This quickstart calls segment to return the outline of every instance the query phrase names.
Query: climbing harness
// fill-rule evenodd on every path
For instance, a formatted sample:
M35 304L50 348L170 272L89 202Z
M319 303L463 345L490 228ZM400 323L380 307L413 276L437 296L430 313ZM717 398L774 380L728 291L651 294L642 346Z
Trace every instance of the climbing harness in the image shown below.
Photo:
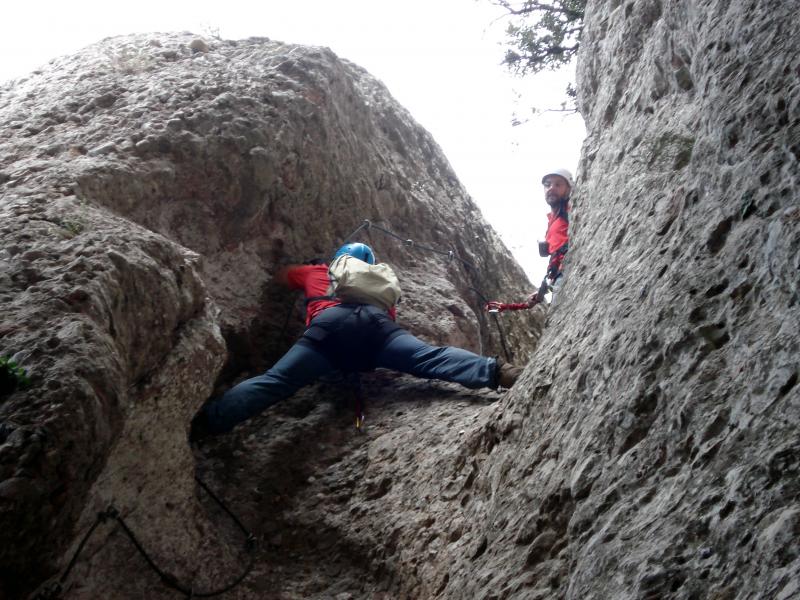
M502 349L506 358L507 362L511 362L509 357L510 355L506 344L504 332L499 319L498 319L496 314L491 314L498 331ZM486 306L489 301L480 291L475 288L471 287L469 289L477 295ZM479 339L481 342L481 354L483 354L482 341L479 335Z
M523 310L528 309L535 305L528 302L514 303L505 303L497 301L491 301L485 304L487 312L494 314L511 310Z
M552 290L556 279L561 276L560 271L555 277L551 279L549 274L543 279L536 293L531 296L526 302L512 303L505 303L497 301L489 301L484 304L484 309L489 313L494 314L507 311L524 310L530 309L545 301L546 294Z
M562 246L551 255L549 260L546 278L550 280L552 286L561 275L561 263L568 250L569 242L565 242Z
M561 264L569 248L569 244L566 240L555 252L549 254L548 242L544 241L538 243L540 257L550 257L545 277L537 291L526 302L508 303L497 301L492 301L484 303L484 309L491 314L495 314L506 311L527 310L545 301L546 294L552 290L556 282L562 275ZM550 227L560 218L568 222L569 218L567 207L567 201L563 201L559 207L554 218L548 225L546 237L549 235ZM562 176L567 177L560 173L554 173Z
M551 279L548 274L542 281L536 293L532 295L526 302L510 303L506 303L498 301L489 301L484 304L484 308L487 312L496 316L496 314L507 311L526 310L530 309L545 301L546 294L552 290L556 279L561 276L560 271L555 278Z
M252 533L248 531L237 517L205 483L195 476L195 480L232 520L245 536L245 550L248 555L248 562L241 574L222 588L210 591L199 591L190 586L181 585L176 577L166 572L158 566L144 548L138 539L115 507L111 505L104 511L99 512L95 521L83 537L64 572L58 581L47 586L35 596L33 600L56 600L60 597L64 584L88 541L99 526L109 521L116 521L130 541L149 566L160 578L164 584L190 598L212 597L220 595L232 589L241 583L251 573L255 560L256 538Z

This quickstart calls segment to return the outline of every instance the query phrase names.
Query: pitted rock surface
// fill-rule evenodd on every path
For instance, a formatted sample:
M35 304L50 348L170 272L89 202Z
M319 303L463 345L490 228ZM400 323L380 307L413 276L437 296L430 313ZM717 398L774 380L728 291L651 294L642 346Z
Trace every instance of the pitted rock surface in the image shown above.
M578 73L580 109L588 125L573 210L566 280L531 364L503 407L502 419L522 420L512 436L501 436L472 486L485 492L468 515L485 524L486 550L477 558L465 555L448 566L449 580L440 597L615 599L795 598L800 578L798 503L800 496L800 385L800 278L800 62L795 33L800 25L796 8L782 2L706 2L639 0L628 2L588 2Z
M29 369L32 387L2 398L2 445L0 451L2 470L2 593L15 598L33 581L43 578L72 538L75 521L82 512L92 517L109 504L122 504L121 509L154 502L172 504L176 512L164 514L165 523L194 506L193 458L181 436L198 403L196 398L209 395L213 382L207 374L218 371L224 358L224 346L214 314L194 265L198 256L156 234L70 196L53 198L41 193L8 191L1 204L3 249L0 257L3 306L1 350ZM174 538L190 545L192 532ZM171 460L158 464L155 457L169 455Z
M241 378L265 370L302 331L301 304L272 280L277 269L286 264L329 255L354 230L397 270L404 291L398 321L426 340L525 361L530 357L546 313L543 309L488 319L481 303L494 297L524 298L533 288L462 187L435 142L372 76L326 49L289 45L262 38L240 41L201 40L187 33L111 38L0 87L0 183L2 222L0 355L10 355L29 372L33 386L0 400L0 520L0 594L20 598L64 569L99 512L112 504L156 562L180 582L203 591L224 586L241 569L241 539L195 486L193 468L224 485L215 491L236 501L245 490L229 489L224 458L214 456L214 445L194 456L185 438L189 420L202 403ZM103 523L83 549L63 592L67 598L172 597L114 523ZM300 428L320 438L341 436L344 458L357 467L373 438L353 436L351 416L323 420L325 392L312 387L285 404ZM294 484L297 494L284 500L284 514L248 520L259 538L282 523L302 522L306 489ZM395 410L379 408L403 397L405 387L386 384L375 392L369 417L376 431L395 422ZM454 430L463 431L498 395L471 392L463 414L446 418ZM407 399L421 406L443 396L459 404L463 389L416 383ZM276 596L303 589L325 596L325 578L302 579L309 560L301 561ZM369 557L340 588L395 589L397 584L377 580ZM228 594L265 597L258 576L272 583L271 554L259 555L255 579ZM267 438L283 448L282 462L295 463L301 443L290 431ZM308 472L325 467L331 456L308 450ZM432 457L460 439L441 434L430 447ZM228 440L239 454L251 443L237 431ZM402 589L428 588L427 574L402 584ZM269 445L250 454L268 467ZM403 561L397 562L397 581L405 581ZM404 429L403 444L417 437ZM379 460L373 476L383 481Z
M566 282L522 378L509 393L484 394L380 371L364 377L368 427L355 434L349 386L333 381L313 386L227 435L196 448L197 472L238 511L260 540L253 571L229 598L653 598L696 599L795 598L800 580L800 522L799 253L800 63L795 40L800 18L789 2L589 1L578 73L580 107L588 126L574 202ZM272 268L295 255L323 254L365 217L440 248L452 237L458 255L497 276L489 295L522 280L477 216L427 134L415 128L370 77L327 52L260 41L197 44L169 35L153 45L140 38L111 41L3 91L4 112L17 134L2 141L4 210L54 215L59 202L83 204L111 230L122 216L136 223L124 232L151 256L174 255L159 286L165 287L186 260L173 241L203 257L195 272L217 304L230 356L218 387L270 362L298 330L294 323L283 335L285 296L270 286ZM175 498L185 510L129 511L171 572L206 589L228 583L244 563L236 528L211 502L188 491L187 448L175 438L175 449L140 469L180 475ZM57 513L32 484L61 479L52 460L106 448L100 460L125 467L145 428L120 412L102 438L71 428L79 449L32 434L48 404L35 404L27 392L3 403L4 416L31 405L28 429L7 436L2 467L18 474L11 495L27 488L44 516L23 511L28 529L41 537L41 521ZM434 341L469 340L476 346L498 344L484 322L479 337L466 316L477 310L462 267L391 245L373 230L370 239L411 285L408 319ZM68 591L73 597L172 597L115 529L81 561ZM62 496L61 548L76 540L106 490L127 490L113 470L83 467L89 481ZM10 261L20 250L5 257L4 299L35 307L23 290L55 290L63 279L43 276L45 263ZM39 351L18 355L32 369L62 368L37 328L4 334L2 350L26 344ZM66 119L27 106L62 72L65 97L76 103ZM130 382L114 372L148 363L138 350L110 348L100 391ZM511 350L525 354L530 328L517 315L504 321ZM57 552L43 563L35 535L24 557L32 580L53 568ZM215 384L220 354L200 347L208 371L195 384L208 390ZM208 394L194 389L160 410L189 413ZM130 507L166 486L153 474L142 492L118 492ZM192 323L214 338L198 283ZM102 65L108 78L80 79L81 65ZM56 452L48 461L21 457L35 446ZM21 229L8 220L4 234L22 248ZM116 344L107 324L98 328L99 343ZM96 118L126 133L110 140ZM165 353L164 341L156 335L144 343ZM136 63L115 64L105 49ZM51 155L42 151L47 136L55 140ZM73 537L66 530L84 507ZM185 529L177 541L160 534ZM40 394L49 377L33 381ZM324 219L307 220L310 208Z
M234 439L214 440L202 448L201 475L218 488L227 490L229 500L263 535L256 569L234 596L240 598L280 597L285 598L365 598L432 597L448 583L441 567L462 555L479 552L472 540L481 537L484 524L471 521L467 509L472 501L474 477L492 445L481 425L499 409L500 394L470 391L453 384L422 381L384 371L363 378L363 391L368 400L366 428L360 434L355 432L352 391L340 384L325 384L311 395L301 394L239 429ZM234 532L222 516L215 521L220 529Z
M339 59L328 49L288 45L263 39L212 42L208 53L191 50L192 36L133 37L110 40L55 63L26 79L7 86L1 101L7 125L1 167L8 189L37 185L58 194L68 190L165 236L202 255L202 275L220 309L223 332L249 349L236 360L249 360L261 368L282 352L270 331L283 325L287 295L268 283L277 266L314 257L328 258L338 243L367 220L402 237L399 241L371 227L359 233L401 274L412 320L416 303L424 303L427 313L453 315L448 324L435 328L433 318L421 318L437 342L457 341L477 349L483 336L487 349L499 350L496 328L488 325L479 309L482 301L471 288L491 296L514 281L511 295L530 292L517 266L462 187L433 139L392 99L385 87L357 66ZM509 329L509 351L526 357L533 339ZM405 246L406 238L442 252L443 256Z

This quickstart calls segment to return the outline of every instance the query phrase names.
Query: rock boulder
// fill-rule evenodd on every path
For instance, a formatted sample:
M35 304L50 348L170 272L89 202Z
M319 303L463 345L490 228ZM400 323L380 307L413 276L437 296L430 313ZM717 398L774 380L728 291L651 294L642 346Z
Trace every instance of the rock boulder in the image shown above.
M151 554L181 580L203 573L196 585L211 587L237 562L238 540L217 539L194 480L195 459L210 478L220 458L192 456L185 435L190 418L202 403L240 377L262 371L284 351L303 327L297 298L272 282L275 271L285 264L329 255L353 231L396 269L404 289L399 321L430 342L456 345L525 362L533 348L544 311L490 321L480 308L486 297L526 295L532 286L462 187L435 142L371 75L327 50L256 39L239 41L201 40L187 33L111 38L0 87L0 199L2 248L0 256L0 354L13 357L30 375L32 386L1 399L0 593L20 597L65 566L99 513L112 504ZM117 527L104 523L89 541L67 582L73 597L149 597L163 590ZM287 409L302 422L309 418L302 395Z

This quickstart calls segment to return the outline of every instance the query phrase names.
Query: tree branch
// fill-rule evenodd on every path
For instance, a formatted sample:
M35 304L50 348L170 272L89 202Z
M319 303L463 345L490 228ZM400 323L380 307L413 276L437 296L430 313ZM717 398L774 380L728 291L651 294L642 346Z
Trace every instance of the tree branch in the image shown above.
M492 3L505 9L510 15L517 16L521 16L528 15L537 11L541 12L556 13L565 15L570 20L582 19L583 13L560 6L539 3L537 0L527 0L522 8L513 8L508 0L494 0Z

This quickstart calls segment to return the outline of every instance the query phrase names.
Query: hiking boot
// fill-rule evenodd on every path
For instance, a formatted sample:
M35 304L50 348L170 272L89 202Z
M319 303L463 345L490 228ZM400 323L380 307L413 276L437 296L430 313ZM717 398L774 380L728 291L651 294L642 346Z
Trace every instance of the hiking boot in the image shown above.
M511 388L514 384L522 372L523 369L506 362L500 358L496 358L496 369L497 385L506 388Z

